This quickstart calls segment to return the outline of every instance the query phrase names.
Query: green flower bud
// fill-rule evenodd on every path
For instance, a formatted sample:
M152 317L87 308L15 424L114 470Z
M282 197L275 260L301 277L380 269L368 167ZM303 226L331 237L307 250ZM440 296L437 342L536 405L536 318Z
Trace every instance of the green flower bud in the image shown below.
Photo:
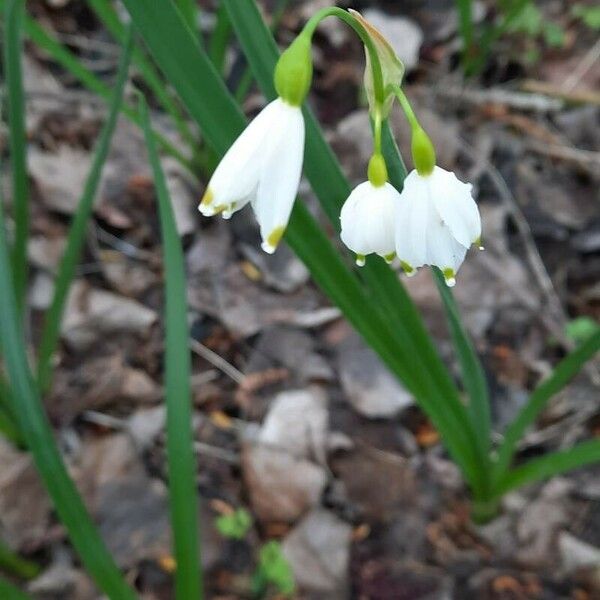
M306 98L312 82L313 67L311 51L311 36L300 34L283 53L277 63L274 75L274 82L277 93L284 100L293 106L300 106Z
M414 124L412 130L412 138L411 147L414 165L419 175L426 176L432 173L436 163L436 156L434 147L429 137L422 128L418 124Z

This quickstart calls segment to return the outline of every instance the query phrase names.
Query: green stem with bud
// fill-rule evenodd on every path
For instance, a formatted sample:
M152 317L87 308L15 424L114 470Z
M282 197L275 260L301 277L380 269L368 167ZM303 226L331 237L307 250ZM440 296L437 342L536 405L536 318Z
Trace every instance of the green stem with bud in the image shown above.
M369 35L362 26L350 13L343 9L336 7L327 7L319 11L309 19L300 35L307 34L311 38L321 21L328 17L333 16L338 17L352 28L360 38L366 49L369 55L373 77L373 85L375 97L378 104L382 106L385 100L385 92L383 80L383 75L380 60L374 44Z
M434 147L429 137L420 124L407 97L399 85L395 84L388 85L387 91L396 96L411 127L412 133L411 149L414 165L419 175L426 176L431 174L436 164L436 156Z

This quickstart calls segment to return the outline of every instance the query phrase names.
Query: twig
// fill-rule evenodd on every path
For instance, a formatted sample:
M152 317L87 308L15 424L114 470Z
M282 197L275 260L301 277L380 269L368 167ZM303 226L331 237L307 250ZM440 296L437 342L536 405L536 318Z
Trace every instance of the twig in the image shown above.
M600 105L600 94L594 91L580 90L575 90L567 92L560 88L556 88L554 85L539 81L531 80L525 80L522 85L523 90L561 99L570 104L585 104Z
M591 47L580 62L577 67L564 82L561 88L563 92L571 92L592 67L600 57L600 39L598 39L596 43Z
M245 377L243 373L220 356L213 351L194 339L189 342L191 350L209 362L215 367L231 378L234 381L239 384L243 382Z

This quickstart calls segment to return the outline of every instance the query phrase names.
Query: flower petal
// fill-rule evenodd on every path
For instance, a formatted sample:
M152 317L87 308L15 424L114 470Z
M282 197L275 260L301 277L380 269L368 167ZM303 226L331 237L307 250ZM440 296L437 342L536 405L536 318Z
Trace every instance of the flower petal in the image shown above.
M427 251L426 264L439 267L444 272L451 270L455 275L462 263L466 255L467 249L455 239L450 230L441 219L433 203L429 203L429 208L428 221L425 234L427 247Z
M241 208L252 199L253 193L257 187L260 170L263 159L263 147L265 139L270 132L274 117L282 100L275 100L266 106L245 129L226 153L213 174L210 181L205 195L199 207L200 212L206 216L210 216L218 212L224 211L228 215Z
M426 264L427 252L425 233L427 224L430 199L428 187L425 180L414 169L407 177L397 205L396 216L395 240L396 252L400 260L413 269Z
M270 253L274 252L287 226L297 192L302 171L305 131L301 109L280 101L277 111L273 113L268 132L261 150L263 157L256 196L252 202L260 228L263 241L263 249Z
M456 240L466 248L470 247L475 241L481 237L481 220L477 206L471 194L472 186L460 181L455 174L436 166L433 173L429 177L433 200L438 213Z

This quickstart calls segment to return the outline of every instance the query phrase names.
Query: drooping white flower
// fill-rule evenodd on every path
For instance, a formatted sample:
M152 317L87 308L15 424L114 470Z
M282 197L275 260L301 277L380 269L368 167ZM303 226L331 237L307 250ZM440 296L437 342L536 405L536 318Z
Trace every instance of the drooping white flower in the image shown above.
M200 212L207 217L220 213L226 219L250 201L260 227L263 249L270 254L274 252L287 226L299 184L303 161L305 132L304 121L300 107L279 98L266 106L237 139L220 162L211 179L199 207Z
M400 200L400 195L394 187L387 182L377 186L368 181L356 187L343 205L340 216L341 224L341 238L345 245L356 254L356 263L360 266L364 265L366 255L373 253L383 257L389 262L394 259L394 224L395 206Z
M396 215L395 248L404 269L409 275L414 274L415 269L424 265L436 266L441 269L448 285L453 286L456 282L455 277L465 257L468 248L475 243L479 244L481 236L481 220L477 206L472 196L472 186L459 180L453 173L436 166L428 175L423 175L414 170L407 176L397 207Z

